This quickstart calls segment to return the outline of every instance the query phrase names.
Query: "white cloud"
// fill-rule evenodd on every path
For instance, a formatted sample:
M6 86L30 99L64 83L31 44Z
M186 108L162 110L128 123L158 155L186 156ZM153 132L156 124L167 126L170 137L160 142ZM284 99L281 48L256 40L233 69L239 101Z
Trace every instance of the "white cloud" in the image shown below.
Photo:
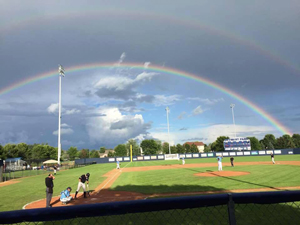
M57 103L52 103L47 109L48 113L54 113L58 112L59 104Z
M186 99L191 100L202 102L201 103L209 105L213 105L219 102L223 102L224 100L223 98L215 99L202 98L196 97L190 97Z
M171 143L174 144L180 143L183 144L185 140L189 140L195 138L195 133L197 137L195 140L202 141L207 144L214 142L219 136L225 136L234 137L234 126L231 124L220 124L218 125L214 125L206 127L194 128L190 128L185 131L170 131L170 135ZM272 127L268 126L258 126L240 125L236 125L237 136L240 137L255 136L259 139L263 138L265 134L269 133L278 134L278 131ZM167 132L153 132L149 133L154 137L162 141L168 141L168 136Z
M193 110L193 115L195 115L202 114L204 111L200 105Z
M179 120L183 119L186 113L187 112L181 112L179 116L178 117Z
M72 127L68 125L69 124L64 123L62 125L61 123L61 128L64 127Z
M181 96L179 95L172 95L168 96L162 95L155 95L154 98L155 96L154 102L155 106L166 106L174 104L176 102L181 100Z
M105 145L116 145L121 143L125 143L128 139L137 137L142 134L146 134L148 129L150 128L150 124L144 122L143 116L139 114L131 115L123 115L118 108L99 108L98 113L104 114L107 116L89 118L86 126L90 139L93 143L97 143Z
M74 133L73 129L69 128L61 128L61 135L67 134L71 134ZM53 135L58 135L58 130L54 131L53 130Z
M148 69L148 68L151 63L152 62L145 62L144 64L144 68L147 69Z
M74 108L70 110L65 110L64 114L69 115L80 113L81 111L75 108Z

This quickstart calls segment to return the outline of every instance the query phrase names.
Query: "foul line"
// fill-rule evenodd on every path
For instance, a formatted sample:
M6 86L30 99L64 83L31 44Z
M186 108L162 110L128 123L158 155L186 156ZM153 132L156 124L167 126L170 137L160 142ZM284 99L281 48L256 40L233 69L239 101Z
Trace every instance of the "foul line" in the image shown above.
M103 186L97 193L98 193L102 192L100 191L103 190L110 181L117 175L119 174L117 173L115 173L114 176L111 177ZM126 168L131 162L128 162L125 167L124 167L118 172L122 172L122 169Z

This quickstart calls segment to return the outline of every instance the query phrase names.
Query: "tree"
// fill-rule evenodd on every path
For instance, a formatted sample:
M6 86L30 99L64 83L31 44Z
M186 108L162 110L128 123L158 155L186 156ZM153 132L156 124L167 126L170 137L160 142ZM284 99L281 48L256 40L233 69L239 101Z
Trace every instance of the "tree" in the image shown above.
M162 146L162 150L164 154L169 154L169 143L168 142L164 142Z
M156 154L161 154L163 151L162 146L162 142L159 140L155 140L155 141L157 145L158 149Z
M292 138L296 148L300 148L300 134L293 134Z
M171 153L171 154L175 154L178 153L177 147L175 145L170 147Z
M140 150L139 146L136 141L137 140L131 139L129 140L128 140L126 144L126 148L129 156L130 154L130 145L132 145L132 154L133 156L137 156L140 155Z
M191 146L189 144L185 144L183 145L185 149L186 154L187 153L191 153Z
M177 144L176 148L177 146L177 153L185 153L185 149L184 148L181 144Z
M63 151L62 149L62 160L65 161L69 161L70 160L69 153L68 155L67 151Z
M213 144L209 143L211 144L207 145L205 143L204 148L204 152L206 153L211 152L211 145Z
M293 139L290 135L285 134L284 136L283 134L283 136L276 139L276 148L279 149L295 148L295 145Z
M75 159L77 156L78 151L76 147L70 147L67 152L69 155L71 161L75 160Z
M262 147L259 141L256 137L247 137L249 140L250 138L251 150L261 150L262 148Z
M153 140L143 140L140 145L143 151L144 155L153 155L158 153L159 147L159 145L158 147L156 141L152 139Z
M94 150L93 149L90 153L90 158L99 158L100 156L98 151Z
M217 152L221 151L225 151L224 147L223 142L225 139L229 139L229 137L224 136L220 136L220 138L219 136L215 142L213 142L211 147L213 151Z
M265 147L267 147L267 149L274 149L274 146L276 146L276 140L274 135L272 134L266 134L263 140L262 141Z
M108 157L114 157L114 153L110 151L108 153Z
M0 145L0 159L2 159L2 160L7 158L7 153L2 145Z
M14 144L6 144L4 147L5 152L7 152L7 158L14 158L18 157L18 152L16 148L16 145Z
M15 148L16 148L16 150L18 153L18 157L20 157L25 160L31 159L31 151L28 147L28 145L24 143L21 143L17 144Z
M190 150L192 153L198 153L199 151L196 145L194 144L192 144Z
M79 152L78 156L80 159L87 158L89 158L89 149L83 149Z
M127 150L125 144L119 144L119 145L115 147L114 152L115 150L115 156L127 156Z
M101 147L100 149L100 153L105 153L106 148L105 147Z
M265 150L266 148L266 147L263 142L263 140L260 140L259 142L261 146L261 150Z

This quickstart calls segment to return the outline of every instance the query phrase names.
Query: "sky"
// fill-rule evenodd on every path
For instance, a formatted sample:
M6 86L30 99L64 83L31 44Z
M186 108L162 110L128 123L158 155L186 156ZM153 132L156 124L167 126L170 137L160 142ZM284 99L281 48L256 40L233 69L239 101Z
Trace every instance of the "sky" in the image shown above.
M68 149L71 145L80 148L98 149L101 147L112 148L131 139L139 141L152 138L173 144L182 144L188 141L201 141L208 145L219 136L240 137L254 136L260 139L266 134L271 133L278 137L286 133L299 133L300 117L299 89L300 77L300 6L296 0L281 1L273 0L262 1L256 0L250 2L229 0L225 1L194 0L174 2L170 0L134 1L113 0L105 1L70 1L0 0L0 144L25 142L29 144L38 143L48 143L53 146L57 146L58 115L58 86L59 76L53 72L58 71L58 63L65 67L65 75L62 79L62 149ZM24 85L15 85L27 79L49 74L53 75ZM168 136L166 107L170 108L169 118L170 134ZM264 117L268 116L281 125L282 130ZM234 126L230 104L235 104L234 110L235 128ZM194 78L176 75L174 71L180 71L181 75L191 74ZM245 100L255 106L260 112L255 111Z

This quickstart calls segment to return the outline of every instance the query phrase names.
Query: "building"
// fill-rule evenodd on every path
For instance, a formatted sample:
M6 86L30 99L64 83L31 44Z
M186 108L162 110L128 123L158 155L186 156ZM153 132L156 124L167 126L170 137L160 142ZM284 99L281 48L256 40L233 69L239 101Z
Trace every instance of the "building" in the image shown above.
M105 150L105 152L104 153L100 153L100 158L103 158L108 157L109 152L113 153L113 155L115 151L113 150Z
M188 144L188 145L192 146L193 143L198 149L199 153L203 153L204 151L204 144L205 143L201 142L195 141L197 142L188 142L184 143L184 145Z

